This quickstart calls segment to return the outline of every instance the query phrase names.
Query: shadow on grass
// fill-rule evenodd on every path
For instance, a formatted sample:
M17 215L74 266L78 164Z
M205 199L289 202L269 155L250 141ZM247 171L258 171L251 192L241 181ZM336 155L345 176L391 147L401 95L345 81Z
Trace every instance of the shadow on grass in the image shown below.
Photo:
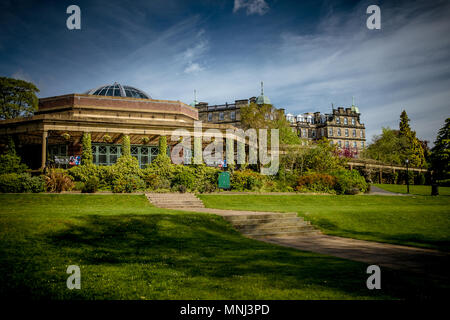
M226 287L229 281L241 281L255 278L263 287L259 293L252 292L249 284L249 296L240 298L274 299L269 290L287 291L318 286L318 290L334 290L333 299L340 299L339 293L361 298L392 297L399 298L433 296L433 288L420 287L423 281L411 281L410 277L403 278L396 271L387 271L382 275L385 282L384 291L368 291L365 284L367 279L366 268L364 264L277 246L242 237L231 226L220 217L207 215L189 214L172 215L168 214L153 214L151 215L82 216L73 224L68 224L65 229L59 232L47 235L46 241L55 251L62 252L71 257L74 264L125 267L131 264L158 265L178 272L189 278L202 277ZM296 295L291 296L284 294L283 299L298 299ZM223 291L224 298L229 297ZM180 288L174 287L174 292ZM264 287L268 289L266 293Z
M385 242L403 245L408 245L417 247L434 249L446 252L450 252L450 241L430 239L422 234L415 233L387 234L380 232L374 232L364 231L364 232L341 228L336 224L325 218L321 218L311 222L320 227L324 232L335 235L340 235L346 237L365 239L373 241L379 241L384 240Z

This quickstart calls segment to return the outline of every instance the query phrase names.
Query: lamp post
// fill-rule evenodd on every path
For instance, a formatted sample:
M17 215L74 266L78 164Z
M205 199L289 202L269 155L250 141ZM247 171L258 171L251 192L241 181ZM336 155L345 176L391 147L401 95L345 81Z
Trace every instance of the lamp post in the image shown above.
M406 174L406 178L407 190L407 194L409 194L409 168L408 163L409 165L409 159L407 159L405 160L406 164L406 169L407 167Z

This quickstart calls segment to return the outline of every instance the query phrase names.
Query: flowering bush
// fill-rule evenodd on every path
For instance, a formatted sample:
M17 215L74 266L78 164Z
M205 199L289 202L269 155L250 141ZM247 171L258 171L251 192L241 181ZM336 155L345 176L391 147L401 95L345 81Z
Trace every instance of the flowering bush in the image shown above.
M333 176L328 174L324 174L312 172L306 174L301 176L298 178L296 190L303 192L321 192L332 193L334 192L334 188L336 184L336 178Z

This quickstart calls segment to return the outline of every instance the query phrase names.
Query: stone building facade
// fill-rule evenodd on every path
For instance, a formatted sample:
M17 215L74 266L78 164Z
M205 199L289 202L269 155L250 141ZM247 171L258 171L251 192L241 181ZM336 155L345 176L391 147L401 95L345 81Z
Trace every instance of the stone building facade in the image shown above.
M358 153L366 147L365 125L362 123L358 107L353 105L347 108L341 107L333 109L331 114L321 114L320 112L306 113L298 115L286 114L286 118L291 124L292 129L296 131L299 137L308 141L318 140L325 136L332 144L336 144L339 148L352 150ZM270 103L270 100L262 93L258 98L252 97L248 99L238 100L230 104L226 103L221 105L209 105L205 102L195 103L196 108L198 109L199 119L205 123L220 124L230 124L236 127L241 127L241 108L253 102L257 103Z
M256 102L256 96L248 99L237 100L233 103L227 103L219 105L209 105L205 102L200 102L195 105L198 110L199 119L205 123L222 124L229 124L239 128L241 127L241 108L247 105L252 102Z
M306 113L295 116L291 114L286 115L287 120L291 122L291 126L297 133L300 138L308 140L318 140L324 137L328 139L332 143L338 145L338 147L348 149L359 152L366 147L365 125L361 121L359 110L356 106L346 108L340 107L336 109L333 108L331 114L321 114L320 112L310 113Z

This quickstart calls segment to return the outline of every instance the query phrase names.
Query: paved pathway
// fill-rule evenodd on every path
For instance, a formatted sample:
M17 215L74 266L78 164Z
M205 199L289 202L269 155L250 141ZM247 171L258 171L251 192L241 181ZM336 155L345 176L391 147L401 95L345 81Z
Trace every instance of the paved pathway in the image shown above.
M378 195L395 196L411 196L411 194L394 193L372 185L369 193L366 194L371 195Z
M431 277L448 281L448 271L450 267L450 254L434 250L369 241L325 235L319 232L314 232L303 235L289 236L285 235L257 237L257 239L263 241L279 245L295 248L300 250L314 252L386 267L418 273ZM229 220L239 219L239 216L245 216L252 221L251 216L256 217L262 215L284 215L281 213L275 213L252 211L229 210L209 208L204 208L203 204L192 194L176 195L178 194L146 194L155 205L185 211L204 212L220 215ZM195 198L199 202L194 205L185 201L190 198ZM396 194L380 189L384 195ZM375 189L373 192L380 192ZM151 198L156 196L156 200ZM188 200L192 203L192 199Z
M300 237L288 237L266 238L261 240L272 243L285 246L292 247L297 249L325 254L347 259L373 264L399 270L405 270L417 273L432 275L436 277L449 278L447 274L450 266L450 254L434 250L424 249L378 242L360 240L319 234L315 235Z

